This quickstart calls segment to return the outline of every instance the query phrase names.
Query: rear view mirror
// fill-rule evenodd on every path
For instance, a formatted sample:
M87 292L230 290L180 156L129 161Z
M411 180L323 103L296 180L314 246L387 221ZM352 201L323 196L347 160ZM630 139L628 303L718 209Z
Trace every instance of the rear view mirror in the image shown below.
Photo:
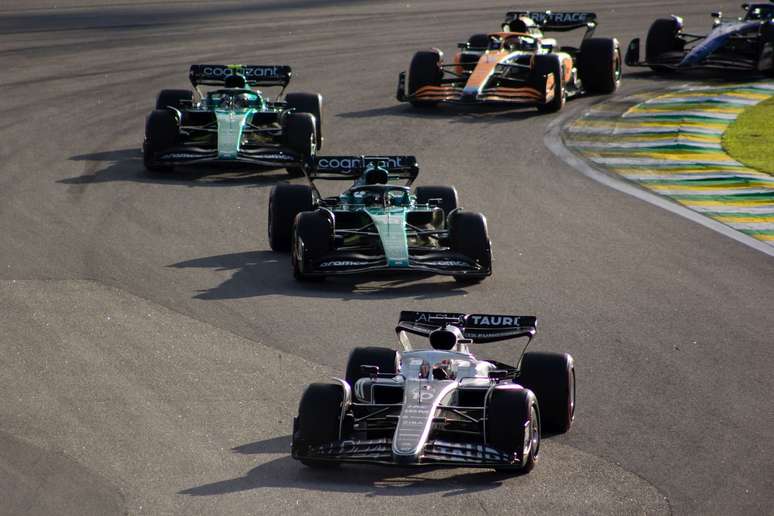
M370 377L374 378L378 376L379 372L379 368L378 366L370 365L361 365L361 372L362 372L369 375Z

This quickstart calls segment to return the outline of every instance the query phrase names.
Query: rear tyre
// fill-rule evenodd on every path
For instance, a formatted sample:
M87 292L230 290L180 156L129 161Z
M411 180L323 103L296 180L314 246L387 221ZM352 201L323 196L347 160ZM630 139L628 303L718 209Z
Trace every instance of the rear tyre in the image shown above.
M193 101L193 93L191 90L179 89L165 89L160 92L157 98L155 109L159 110L171 107L180 110L183 108L183 104L191 105Z
M518 383L534 392L539 402L541 411L543 430L550 433L564 433L569 430L574 419L575 409L575 379L574 360L569 354L563 353L537 352L528 352L523 355L520 367L520 375L517 379Z
M458 208L458 193L454 187L446 186L419 186L414 189L418 204L427 204L432 199L440 199L441 203L439 206L444 212L444 217L447 217L450 213Z
M481 266L482 270L481 274L470 274L454 276L455 280L462 283L478 283L491 274L492 263L491 250L491 243L489 238L486 218L479 213L455 211L448 217L447 222L449 229L449 246L452 251L469 257Z
M617 39L607 38L590 38L582 42L578 58L578 71L583 88L589 93L604 94L610 94L616 91L620 85L622 65L620 47Z
M346 380L353 389L355 382L361 378L368 376L361 371L361 366L366 365L370 365L379 367L379 373L383 373L396 374L398 367L398 355L396 351L391 349L379 347L357 347L352 350L349 357L346 370Z
M308 113L314 116L315 120L316 140L316 150L319 151L322 147L323 142L322 121L322 110L323 102L322 95L315 93L289 93L284 97L289 107L295 109L295 113Z
M517 453L521 459L521 463L517 466L505 466L497 469L499 471L527 473L533 469L539 457L541 430L539 403L534 393L528 389L513 385L495 388L487 404L486 437L486 443L503 452L511 454Z
M646 62L655 62L665 53L669 52L682 51L685 44L683 40L677 36L682 27L675 18L656 19L649 29L646 40ZM667 72L671 70L666 67L657 65L651 65L650 68L655 71Z
M442 59L442 53L436 49L431 51L420 51L415 54L412 59L409 70L408 83L408 91L409 95L413 95L422 88L428 86L440 86L443 75L441 67ZM411 100L411 104L416 107L427 107L436 105L439 101L427 100Z
M489 46L490 38L488 34L484 33L478 33L472 35L468 40L468 49L475 50L487 50Z
M548 113L560 111L564 105L566 100L566 94L561 60L556 55L536 55L533 70L534 82L537 88L541 91L549 87L548 81L553 81L553 97L551 101L537 106L538 111ZM552 73L552 79L548 76Z
M290 113L285 116L284 123L284 139L286 146L301 156L304 161L315 153L316 141L315 117L309 113ZM298 177L303 175L304 170L302 164L296 166L287 168L288 173L293 177Z
M342 386L333 384L314 383L309 385L303 393L298 410L298 426L293 438L299 443L306 446L318 446L338 440L342 404L344 399ZM310 459L301 459L302 463L308 466L317 468L334 466L335 463Z
M154 160L156 154L170 148L177 143L179 132L179 122L173 113L167 109L162 109L151 112L146 121L145 138L143 145L143 158L144 164L147 170L156 172L165 171L171 171L174 166L158 164Z
M300 281L322 281L325 276L311 276L304 271L303 261L307 259L313 260L320 258L330 251L333 234L333 229L329 218L319 211L299 213L296 217L293 229L293 246L291 259L295 278ZM303 242L303 257L301 253L301 246Z
M313 207L313 200L312 189L307 185L302 185L283 183L279 183L272 188L269 199L268 220L268 236L271 248L274 252L290 252L293 228L293 224L297 215L302 212L312 211Z

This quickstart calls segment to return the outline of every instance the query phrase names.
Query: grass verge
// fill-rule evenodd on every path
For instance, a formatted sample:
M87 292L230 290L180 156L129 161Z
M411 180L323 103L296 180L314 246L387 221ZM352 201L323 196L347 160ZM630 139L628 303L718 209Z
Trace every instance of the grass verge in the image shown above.
M729 127L723 135L722 144L727 153L738 161L759 171L774 175L774 96L765 101L746 109Z

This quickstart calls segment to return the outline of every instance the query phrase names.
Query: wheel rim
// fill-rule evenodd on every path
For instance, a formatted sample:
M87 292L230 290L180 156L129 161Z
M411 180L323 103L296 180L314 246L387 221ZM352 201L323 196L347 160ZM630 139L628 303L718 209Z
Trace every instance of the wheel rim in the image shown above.
M530 418L527 427L528 434L525 439L525 444L523 454L523 463L526 464L530 458L534 458L538 455L540 443L540 432L539 417L533 403L530 408Z
M620 82L622 74L622 69L620 49L616 49L614 53L614 82L616 83Z
M569 385L570 390L568 398L569 398L569 408L568 406L569 414L569 419L571 422L574 418L575 406L575 373L573 367L570 374L570 387Z
M272 220L273 219L272 212L272 208L273 202L270 196L268 210L269 211L268 216L268 235L270 243L274 242L273 241Z

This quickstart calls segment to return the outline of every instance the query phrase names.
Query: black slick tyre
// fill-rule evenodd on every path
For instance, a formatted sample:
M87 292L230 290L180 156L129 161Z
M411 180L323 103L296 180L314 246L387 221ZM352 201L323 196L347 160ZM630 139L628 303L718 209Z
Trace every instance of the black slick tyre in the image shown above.
M179 136L179 122L173 113L167 109L162 109L151 112L146 121L145 138L143 145L143 158L144 164L147 170L156 172L172 170L172 165L159 164L155 162L155 158L156 154L160 153L176 144Z
M457 191L454 187L446 186L419 186L414 189L418 204L427 204L432 199L440 199L439 207L443 210L445 217L458 208L458 195Z
M184 104L190 106L193 100L193 93L191 90L179 89L166 89L160 91L156 101L155 109L159 110L171 107L179 110L184 108Z
M292 438L303 447L318 446L338 440L342 405L343 401L343 388L338 384L312 383L306 388L299 403L297 428ZM328 462L311 459L301 459L302 464L312 467L329 467L336 464Z
M322 121L322 112L323 102L322 95L315 93L288 93L285 97L288 107L294 109L296 113L308 113L314 116L315 120L316 142L316 150L319 151L322 147L323 142Z
M312 260L320 258L330 251L332 242L333 232L330 219L320 211L300 212L296 217L293 229L293 245L291 259L295 278L300 281L322 281L325 276L308 274L304 269L304 260Z
M388 348L376 347L357 347L351 351L347 364L345 377L350 386L354 388L355 382L361 378L369 376L362 371L361 367L365 365L375 366L379 367L379 373L396 374L398 366L398 355L396 351Z
M537 352L527 352L523 356L520 367L520 375L516 380L519 384L533 391L537 397L541 411L543 431L551 434L566 433L570 428L575 416L575 379L574 360L569 354L563 353Z
M684 42L677 36L681 28L677 20L673 18L665 18L655 20L648 30L645 53L646 57L646 62L651 63L657 62L663 54L671 52L682 51L684 47ZM649 67L655 71L665 72L670 70L669 68L657 65L652 65Z
M549 84L552 84L553 90L553 96L551 100L545 103L538 104L537 108L539 112L550 113L560 111L566 102L566 94L561 61L558 56L552 55L536 55L534 61L533 74L535 87L540 91L548 88Z
M408 92L410 96L414 95L422 88L429 86L440 86L443 75L441 67L442 59L442 54L436 50L429 51L418 51L413 57L409 68L408 83ZM410 100L411 104L416 107L427 107L436 105L439 101L427 100Z
M478 283L491 274L492 263L491 250L491 243L489 238L486 218L480 213L458 211L450 214L447 220L447 225L449 229L449 246L452 251L468 257L481 266L482 272L478 274L467 274L454 276L455 280L462 283Z
M533 469L539 457L539 453L541 434L541 424L539 403L535 395L531 390L515 385L504 385L494 389L487 403L486 436L486 443L504 453L517 454L521 459L519 465L498 467L498 471L527 473Z
M269 198L268 217L268 237L271 249L276 252L290 252L293 226L296 217L299 213L313 210L313 196L311 187L303 184L297 184L279 183L272 188Z
M284 118L284 141L287 147L299 155L303 161L315 153L316 141L315 117L309 113L289 113ZM291 176L299 176L303 175L303 165L298 165L287 169Z
M620 85L622 65L620 47L616 39L608 38L590 38L582 42L577 62L578 73L583 87L588 93L599 94L610 94L616 91Z

